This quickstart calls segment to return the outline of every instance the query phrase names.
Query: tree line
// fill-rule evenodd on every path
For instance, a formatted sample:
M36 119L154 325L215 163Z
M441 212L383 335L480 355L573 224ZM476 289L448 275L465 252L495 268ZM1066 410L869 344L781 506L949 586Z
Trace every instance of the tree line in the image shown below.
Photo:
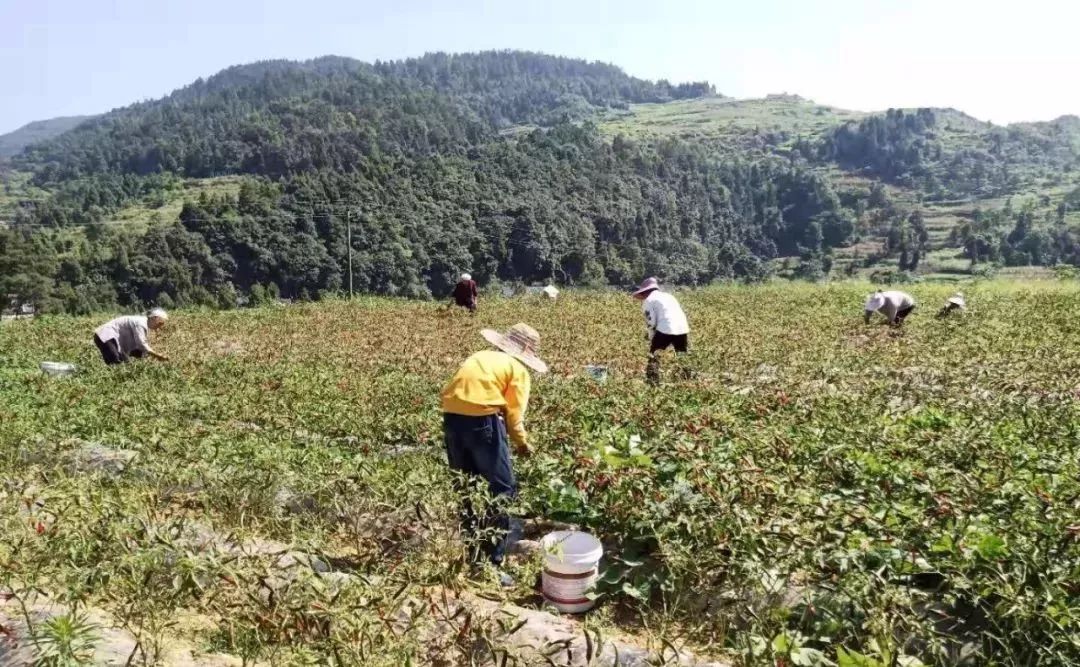
M888 112L841 124L815 145L804 145L804 150L822 160L833 161L845 168L877 177L885 181L924 192L930 200L999 196L1013 192L1025 181L1034 176L1049 176L1080 169L1080 118L1065 117L1046 123L1017 124L1002 128L980 123L959 113L928 109L909 111L891 108ZM945 127L951 123L960 124L968 140L946 139Z
M952 231L951 244L962 248L964 256L974 265L996 263L1012 266L1040 265L1047 266L1062 264L1080 266L1080 232L1066 221L1068 211L1080 210L1080 187L1077 187L1055 206L1041 210L1034 199L1029 199L1020 208L1014 208L1010 199L1004 208L997 210L975 209L970 217Z
M459 271L467 269L483 283L553 280L574 284L630 284L650 273L685 284L763 278L773 257L799 255L801 277L816 278L829 272L832 249L854 239L857 218L869 208L881 207L889 226L886 246L912 271L926 254L927 234L920 215L888 211L881 190L864 196L836 190L818 167L834 163L939 196L1007 191L1027 168L1066 169L1074 158L1070 120L1006 131L983 148L948 146L938 134L943 121L934 110L892 111L843 125L815 141L796 141L796 150L729 152L670 138L640 141L603 135L590 120L599 110L716 94L709 83L673 84L636 79L609 65L521 52L490 52L460 55L434 54L407 61L366 63L334 56L305 62L270 61L230 68L163 98L110 112L27 149L13 163L50 196L15 208L10 229L0 229L0 296L32 302L44 310L87 311L155 303L230 306L248 299L318 297L343 290L352 227L353 283L360 291L425 298L445 294ZM133 203L157 209L183 192L185 178L243 175L238 195L204 195L187 200L176 219L161 219L144 232L105 224L115 212ZM1047 242L1040 222L995 241L998 258L1072 261L1065 232ZM989 257L980 240L972 242L974 258Z
M678 282L697 285L718 279L755 280L767 275L766 259L782 254L822 252L847 240L855 221L827 180L813 171L781 159L716 161L706 148L675 140L636 143L621 136L610 142L591 124L564 123L517 138L503 138L476 148L471 155L400 156L372 161L367 171L311 170L277 179L257 175L245 178L237 195L204 195L185 204L176 221L152 227L146 234L126 234L120 226L88 225L81 239L62 228L51 234L15 229L0 233L6 241L0 248L12 270L0 283L0 291L22 294L47 310L89 311L119 305L162 303L230 305L243 295L271 293L289 298L315 298L344 289L348 252L346 227L352 225L354 286L361 291L425 298L446 293L461 270L468 270L483 283L553 280L578 285L629 284L650 273Z

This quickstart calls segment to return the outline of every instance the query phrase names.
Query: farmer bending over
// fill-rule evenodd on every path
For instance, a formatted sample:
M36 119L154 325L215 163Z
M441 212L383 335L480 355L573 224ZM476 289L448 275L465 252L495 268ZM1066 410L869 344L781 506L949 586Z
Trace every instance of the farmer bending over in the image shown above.
M941 318L950 316L953 312L962 314L966 307L966 303L962 292L958 292L947 299L946 303L938 313L936 317Z
M648 382L655 383L659 381L659 352L672 346L678 354L682 354L688 352L688 338L689 328L687 319L677 299L671 294L661 291L657 279L653 277L644 281L631 295L641 301L647 329L646 340L650 341L649 360L646 373Z
M467 309L472 313L476 312L478 294L477 285L469 273L463 273L460 278L453 291L453 298L456 305Z
M148 344L148 331L157 330L164 326L168 318L166 311L160 308L154 308L145 316L122 316L109 321L96 330L93 339L107 365L126 363L130 357L140 358L146 355L163 361L169 358L153 350Z
M478 518L466 495L463 500L462 523L466 535L475 538L482 529L494 529L496 534L483 544L483 551L496 569L501 566L507 545L509 518L504 505L515 496L517 487L508 444L508 434L519 454L526 455L528 450L524 421L531 385L530 369L540 373L547 372L547 365L537 356L540 335L526 324L517 324L504 334L488 329L482 330L481 335L497 349L477 352L464 361L441 395L446 452L450 469L485 480L494 502L483 519ZM499 572L500 584L510 587L514 582L507 574ZM479 554L474 551L472 557L477 562Z
M872 314L877 312L885 316L889 324L898 327L902 325L909 314L915 309L916 303L912 296L902 291L878 291L869 297L865 304L864 310L865 314L864 322L869 324Z

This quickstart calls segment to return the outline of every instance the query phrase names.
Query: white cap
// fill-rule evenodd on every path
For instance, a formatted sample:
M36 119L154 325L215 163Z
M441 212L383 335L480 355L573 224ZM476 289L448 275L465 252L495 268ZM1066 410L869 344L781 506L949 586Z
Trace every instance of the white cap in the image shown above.
M885 296L880 292L870 295L865 304L865 311L870 312L874 312L885 306Z
M148 318L155 318L159 319L163 321L168 320L168 315L166 311L159 307L150 310L148 314Z
M464 281L467 281L472 279L470 274L468 273L462 273L460 279Z

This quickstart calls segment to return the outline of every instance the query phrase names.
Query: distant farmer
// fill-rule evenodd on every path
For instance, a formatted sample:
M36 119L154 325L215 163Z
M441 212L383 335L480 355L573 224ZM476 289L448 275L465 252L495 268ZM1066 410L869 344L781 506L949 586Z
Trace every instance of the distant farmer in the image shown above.
M471 312L476 312L476 307L478 294L477 285L469 273L462 273L458 282L453 291L453 298L456 305L467 309Z
M902 325L907 317L916 308L916 302L912 296L902 291L878 291L870 296L867 300L864 307L865 315L864 321L868 324L872 315L876 312L885 316L889 324L898 327Z
M553 301L557 299L559 295L559 291L554 285L549 283L542 291L549 299Z
M107 322L95 331L94 342L100 352L105 363L109 365L124 363L131 357L139 358L147 356L166 361L168 357L153 350L148 343L148 331L157 330L164 326L168 318L166 311L156 307L145 316L121 316Z
M539 373L547 372L547 366L537 355L540 340L537 332L526 324L516 324L504 334L488 329L481 330L481 335L497 349L477 352L464 361L441 395L446 453L451 469L485 481L493 502L485 517L479 519L467 497L463 500L462 523L466 536L476 539L484 529L495 531L481 547L488 560L499 569L504 557L509 526L509 517L504 506L516 493L517 488L508 443L508 435L519 455L527 455L528 449L524 420L531 387L529 368ZM514 580L500 571L500 584L511 587ZM479 560L479 552L472 551L474 562Z
M966 303L962 292L957 292L946 300L946 303L938 313L937 317L942 318L950 316L953 313L962 313L966 308Z
M659 352L672 346L678 354L682 354L688 352L688 340L689 328L687 319L677 299L672 295L660 290L658 280L653 277L645 280L632 294L634 298L643 301L643 311L646 323L646 339L650 341L649 360L646 371L647 379L654 383L659 381Z

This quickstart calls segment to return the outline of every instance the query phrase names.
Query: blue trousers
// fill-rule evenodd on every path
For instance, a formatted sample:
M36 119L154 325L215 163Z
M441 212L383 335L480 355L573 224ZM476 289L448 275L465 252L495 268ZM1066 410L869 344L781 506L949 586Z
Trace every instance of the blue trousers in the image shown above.
M448 462L451 469L466 474L458 478L459 490L462 494L461 520L464 533L494 565L501 565L505 554L510 521L504 505L516 495L517 485L513 472L505 423L498 415L476 417L444 413L444 437ZM477 515L468 496L469 479L482 478L486 483L492 502L482 518ZM480 553L474 550L473 559L479 560Z

